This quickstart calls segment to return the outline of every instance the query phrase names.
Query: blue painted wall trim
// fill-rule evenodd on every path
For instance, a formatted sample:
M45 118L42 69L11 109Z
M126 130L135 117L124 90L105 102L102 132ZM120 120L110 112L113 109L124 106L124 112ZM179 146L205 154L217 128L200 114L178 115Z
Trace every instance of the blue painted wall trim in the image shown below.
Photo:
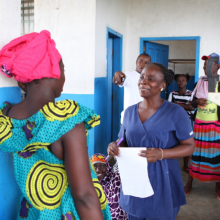
M72 94L62 93L60 97L56 99L56 101L68 99L73 100L85 106L94 110L94 94ZM88 151L90 156L92 156L94 154L95 150L95 134L97 127L100 127L100 125L89 131L89 146ZM102 122L102 117L101 119L101 124ZM96 111L95 113L97 114Z
M85 106L89 108L94 109L94 94L72 94L62 93L60 97L56 98L56 101L68 99L76 101Z
M99 78L95 78L95 112L100 115L101 119L101 123L100 125L96 127L95 140L95 153L101 153L105 155L107 154L107 150L106 152L107 146L107 131L108 133L107 125L107 101L106 96L107 98L107 77L101 77Z
M21 89L18 87L4 87L0 88L0 104L1 104L6 101L13 103L19 103L21 100Z
M201 38L199 37L197 37L196 42L196 61L195 76L195 82L197 82L199 78L199 63L201 58L200 57L200 42Z
M112 73L108 73L106 66L106 77L95 78L95 110L101 117L101 125L97 127L95 135L95 153L100 153L107 154L107 147L111 140L111 135L114 140L117 139L118 132L120 127L120 114L123 109L123 102L124 92L123 88L119 88L119 87L112 84ZM119 33L107 27L106 34L106 49L108 49L109 40L113 41L114 54L113 61L112 72L114 73L115 71L122 70L122 48L123 36ZM111 94L117 95L117 99L113 99L113 104L114 108L112 112L111 110L112 102L111 98ZM106 59L108 59L108 54L106 54ZM111 130L116 127L116 129ZM113 114L113 117L110 116Z
M198 36L179 36L177 37L143 37L139 38L142 40L140 41L163 41L178 40L196 40L201 38Z
M108 83L112 83L113 103L113 108L112 115L113 113L112 122L112 135L113 141L116 141L118 138L118 134L120 130L121 112L123 111L124 107L124 87L122 87L122 88L118 86L113 84L112 81ZM123 37L122 34L120 38L113 38L114 40L114 51L113 70L113 74L117 71L122 71L122 51Z
M0 219L8 220L17 219L17 215L20 203L21 193L16 182L14 174L13 161L12 155L8 153L5 153L0 150ZM21 100L21 91L19 87L2 87L4 88L0 88L0 106L4 101L8 101L12 103L19 103Z
M123 112L123 99L119 100L120 96L121 98L121 93L123 93L123 89L120 89L112 83L112 80L114 72L118 71L122 71L122 51L123 35L115 31L110 28L107 28L107 40L106 42L107 52L106 56L107 60L107 120L106 125L107 131L107 141L106 145L110 143L112 138L112 141L116 141L118 137L118 133L120 128L120 116L122 110ZM109 60L108 55L112 52L108 50L111 48L108 48L110 39L113 43L112 48L113 46L114 52L112 63L113 64L111 70L108 68L109 66L108 64ZM112 99L112 94L113 96L113 102Z
M200 52L200 41L201 37L197 36L181 36L179 37L150 37L146 38L142 37L140 39L140 53L143 53L144 51L144 42L147 41L164 41L181 40L196 40L196 57L195 74L195 82L197 82L199 78L199 70Z
M108 27L107 28L107 39L110 35L111 37L111 33L113 37L116 37L123 38L123 35L119 33Z

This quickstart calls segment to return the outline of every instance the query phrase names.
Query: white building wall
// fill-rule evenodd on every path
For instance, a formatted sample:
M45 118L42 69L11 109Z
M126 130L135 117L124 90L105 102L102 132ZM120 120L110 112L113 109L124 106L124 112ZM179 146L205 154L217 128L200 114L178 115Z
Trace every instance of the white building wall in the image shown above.
M96 0L42 0L35 0L35 31L38 32L45 29L50 31L53 39L55 40L58 49L62 56L65 67L66 80L63 93L76 94L94 94L95 57L95 22L96 4Z
M107 61L106 57L107 55L107 27L112 29L117 32L123 35L123 55L122 59L123 59L122 63L124 66L124 62L126 55L126 48L124 45L124 43L126 39L126 31L127 13L127 9L128 1L126 0L97 0L96 3L96 44L95 67L95 77L105 77L106 75Z
M219 14L220 2L219 0L212 0L208 1L204 0L189 0L191 1L183 0L137 0L139 1L132 0L128 0L128 16L126 36L127 36L125 44L127 56L126 57L126 63L125 70L133 70L133 64L140 50L140 37L159 37L194 36L201 36L200 53L200 57L203 55L208 55L214 52L220 53L220 45L219 40L220 32L219 28L220 24ZM203 62L199 62L199 74L203 76Z
M19 210L21 195L20 189L19 189L14 176L13 159L12 155L9 153L5 153L0 150L0 219L9 220L17 218L17 214ZM0 0L0 31L1 29L0 38L0 50L6 44L15 38L20 37L21 27L21 6L20 4L21 0ZM20 90L16 82L12 79L6 77L0 73L0 106L5 101L16 103L20 102Z
M0 37L0 49L6 44L8 43L15 38L20 36L21 34L21 13L20 4L21 0L0 0L0 28L1 32ZM6 77L1 74L0 75L0 89L1 87L5 87L16 86L17 85L15 81Z
M194 40L184 40L182 41L151 41L153 42L169 46L169 59L195 59L196 57L196 41ZM175 73L178 74L183 74L188 73L191 75L195 75L195 64L175 64ZM168 63L168 68L174 70L174 67L173 63Z

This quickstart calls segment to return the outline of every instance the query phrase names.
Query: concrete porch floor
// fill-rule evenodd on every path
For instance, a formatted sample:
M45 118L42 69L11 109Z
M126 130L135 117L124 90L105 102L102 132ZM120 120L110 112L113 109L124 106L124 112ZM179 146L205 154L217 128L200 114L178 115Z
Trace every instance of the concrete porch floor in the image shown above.
M176 219L177 220L220 220L220 202L217 198L214 192L215 188L215 183L204 183L197 181L199 180L194 180L193 182L193 186L192 190L190 194L186 196L187 202L187 204L181 207L181 208ZM179 162L181 170L182 177L184 185L187 183L188 178L188 174L182 170L183 164L183 159L180 159Z

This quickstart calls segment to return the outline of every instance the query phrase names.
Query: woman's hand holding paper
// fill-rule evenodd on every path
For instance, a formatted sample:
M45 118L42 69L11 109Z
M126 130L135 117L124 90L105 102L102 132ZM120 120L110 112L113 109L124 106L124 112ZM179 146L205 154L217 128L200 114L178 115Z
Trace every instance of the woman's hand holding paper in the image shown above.
M120 155L120 151L118 145L117 147L117 142L111 142L109 145L107 150L108 154L109 155L114 156L118 156L119 157Z
M139 154L138 155L142 157L146 157L146 158L148 162L149 163L153 163L161 159L162 159L162 150L161 150L157 148L148 148L145 150L141 150Z

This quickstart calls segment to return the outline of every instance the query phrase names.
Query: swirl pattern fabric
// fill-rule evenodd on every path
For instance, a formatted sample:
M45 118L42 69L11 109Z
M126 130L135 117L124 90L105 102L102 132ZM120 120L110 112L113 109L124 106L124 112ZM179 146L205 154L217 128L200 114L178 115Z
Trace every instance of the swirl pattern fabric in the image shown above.
M66 189L68 184L67 182L67 178L64 165L56 164L50 164L43 161L38 161L31 169L28 175L26 182L26 190L28 198L36 209L43 210L44 208L51 209L55 209L60 206L61 202L61 199Z
M11 119L1 114L0 115L0 144L1 144L6 140L12 136L12 132L11 130L13 127Z
M93 178L93 180L92 180L96 191L98 195L101 205L101 208L104 209L106 208L107 202L106 196L100 183L99 184L99 180L97 178Z
M76 102L68 100L65 101L67 102L59 102L56 104L52 103L52 102L47 105L44 106L41 111L47 120L52 121L56 120L63 121L70 117L74 116L78 113L79 109L79 107Z
M16 180L22 193L21 204L17 219L38 220L46 220L50 219L57 220L78 220L80 219L76 210L68 183L63 160L59 160L49 151L48 147L66 133L78 124L84 122L85 126L85 132L87 136L87 145L89 138L87 131L100 123L100 117L95 114L93 110L89 109L78 103L71 100L65 100L55 103L49 103L36 113L27 119L21 120L11 119L3 114L3 109L11 103L3 103L0 109L0 149L5 152L13 153L14 171ZM103 216L105 220L112 220L108 203L104 192L101 185L97 181L97 177L93 166L90 161L91 177L98 196L100 200L100 205L102 210Z

